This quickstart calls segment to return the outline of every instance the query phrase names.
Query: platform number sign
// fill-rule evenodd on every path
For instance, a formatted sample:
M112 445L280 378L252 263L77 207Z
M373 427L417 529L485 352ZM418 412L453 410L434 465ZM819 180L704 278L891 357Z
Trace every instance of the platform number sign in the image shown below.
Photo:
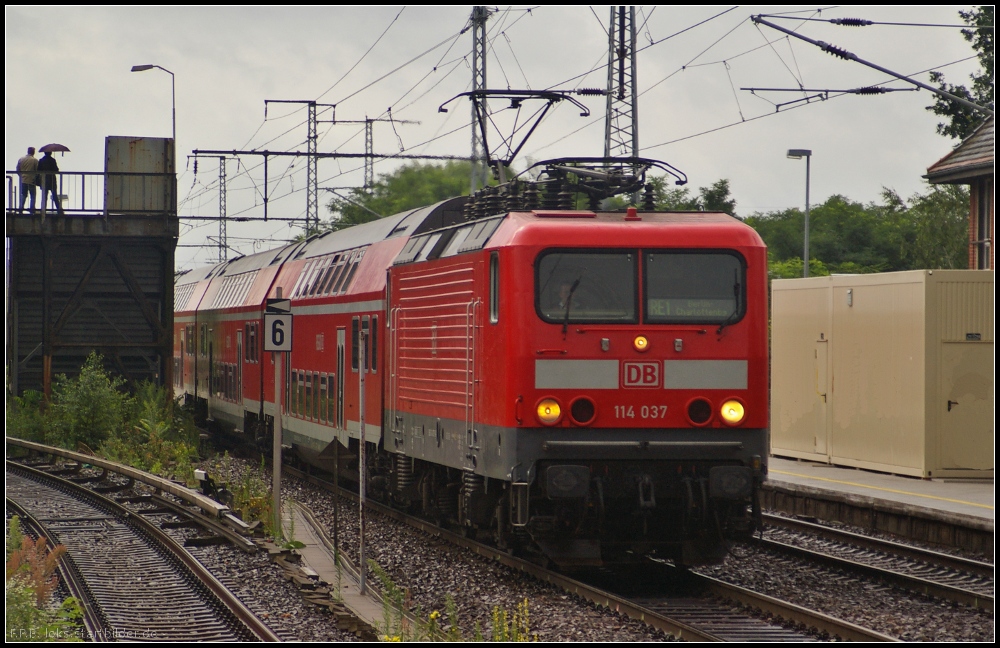
M284 299L268 299L266 311L264 317L264 351L279 352L292 350L292 315L290 311L290 300Z

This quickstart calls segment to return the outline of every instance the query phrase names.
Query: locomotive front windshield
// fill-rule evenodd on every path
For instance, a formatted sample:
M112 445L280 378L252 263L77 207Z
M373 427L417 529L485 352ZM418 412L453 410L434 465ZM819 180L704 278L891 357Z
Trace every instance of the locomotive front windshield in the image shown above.
M743 310L744 265L741 258L735 254L722 252L665 252L648 252L644 255L645 321L652 323L730 323L739 319Z
M641 302L643 323L731 324L740 319L745 311L745 262L735 252L676 250L636 251L554 250L542 253L536 265L536 310L544 321L555 323L638 323ZM638 262L642 258L642 294L640 299Z
M635 251L561 251L544 252L536 265L536 307L543 320L558 323L637 323L637 255Z

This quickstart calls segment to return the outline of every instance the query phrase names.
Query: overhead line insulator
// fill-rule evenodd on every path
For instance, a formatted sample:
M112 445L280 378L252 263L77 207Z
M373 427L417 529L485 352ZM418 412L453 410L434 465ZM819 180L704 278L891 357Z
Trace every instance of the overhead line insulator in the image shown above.
M857 18L836 18L829 21L833 24L843 26L856 27L869 26L874 24L873 21Z
M833 55L846 60L856 60L856 55L836 46L821 41L817 41L822 50Z

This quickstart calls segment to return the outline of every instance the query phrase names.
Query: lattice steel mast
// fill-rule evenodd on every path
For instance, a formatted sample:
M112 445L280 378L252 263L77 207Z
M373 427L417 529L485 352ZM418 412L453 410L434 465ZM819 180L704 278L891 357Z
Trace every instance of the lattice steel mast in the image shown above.
M639 147L636 46L635 7L610 7L607 103L605 127L605 157L638 157Z
M484 6L474 6L470 20L472 25L473 39L472 62L472 92L486 90L486 22L491 12ZM472 195L487 184L488 163L485 147L479 127L475 103L471 104L471 181L470 186Z

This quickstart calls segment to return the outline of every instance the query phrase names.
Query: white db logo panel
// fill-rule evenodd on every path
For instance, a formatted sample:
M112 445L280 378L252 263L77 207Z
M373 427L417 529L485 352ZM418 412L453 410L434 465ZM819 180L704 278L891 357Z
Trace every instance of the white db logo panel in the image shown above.
M624 387L631 388L658 388L661 384L660 363L656 362L623 362L623 370L622 383Z

